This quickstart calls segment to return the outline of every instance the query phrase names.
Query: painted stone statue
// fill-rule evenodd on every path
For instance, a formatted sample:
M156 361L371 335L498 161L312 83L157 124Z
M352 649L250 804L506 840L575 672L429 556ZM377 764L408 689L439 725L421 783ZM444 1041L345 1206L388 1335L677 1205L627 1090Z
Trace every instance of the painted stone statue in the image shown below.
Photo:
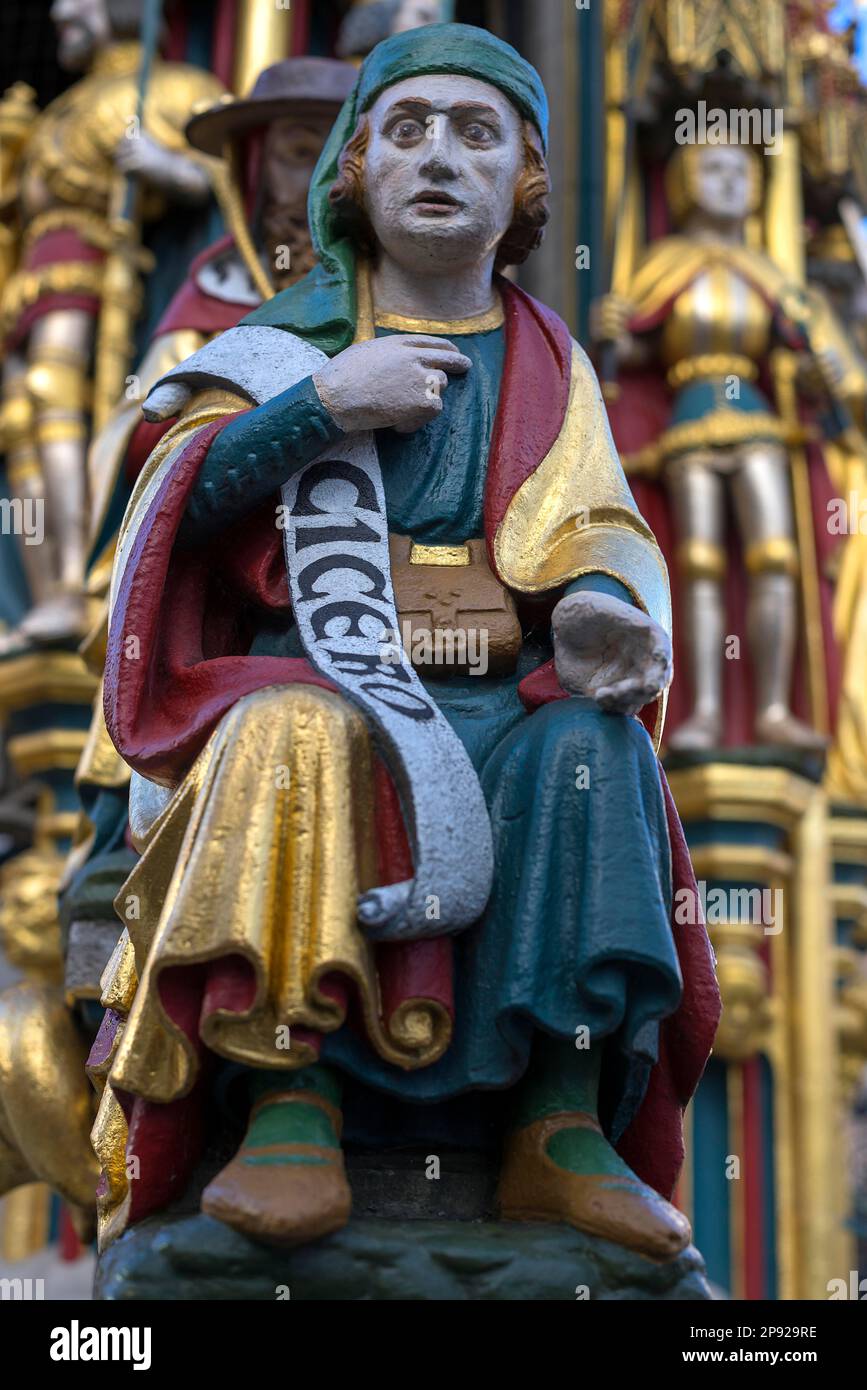
M293 1246L338 1230L350 1219L351 1196L341 1146L389 1105L408 1134L454 1133L498 1102L503 1144L498 1201L502 1220L563 1222L663 1261L686 1247L690 1225L669 1202L682 1156L681 1113L708 1057L719 1005L706 935L673 920L673 893L692 882L681 831L640 712L656 732L671 673L667 571L624 482L591 366L558 317L498 274L537 246L547 216L546 97L538 75L508 44L472 26L438 25L387 39L368 56L317 165L308 206L317 266L166 376L144 405L150 419L177 417L142 470L118 539L105 684L106 726L133 772L129 824L141 858L116 901L126 926L104 980L106 1019L89 1062L103 1095L93 1137L103 1172L102 1245L179 1194L190 1176L208 1113L224 1102L245 1118L239 1149L202 1192L201 1209L254 1239Z
M55 0L51 13L58 31L60 63L86 75L39 116L22 154L19 185L22 244L19 267L4 286L0 325L4 348L3 390L6 448L15 461L9 482L19 497L44 508L46 536L42 546L21 546L33 603L16 632L3 635L1 654L84 635L88 615L83 595L88 511L86 456L91 429L100 427L121 391L129 364L124 355L141 296L135 273L143 267L139 245L124 246L124 270L117 227L125 178L135 178L141 191L137 214L146 220L162 216L168 205L203 205L211 192L207 170L184 143L183 128L195 103L215 101L223 88L211 74L186 65L157 62L151 75L141 131L133 132L139 79L141 0ZM106 307L111 315L110 331L104 331Z
M675 560L683 642L677 668L687 677L674 702L671 749L698 751L729 744L752 742L820 751L833 724L834 689L817 700L815 680L832 687L837 664L831 630L830 573L832 562L826 503L831 491L820 448L809 444L805 391L846 403L848 374L861 391L861 371L847 372L852 353L825 300L794 285L770 258L747 243L748 221L762 205L762 158L746 145L680 146L667 167L668 203L677 232L650 243L624 299L612 295L596 308L596 334L615 343L626 373L611 411L615 439L626 462L661 485L662 505L651 496L656 489L639 476L635 491L658 536L668 533ZM785 407L773 358L779 347L801 364ZM751 683L744 679L742 663L725 661L726 641L742 632L750 657ZM735 516L735 541L728 532L728 506ZM692 703L684 709L681 693L690 686ZM796 457L804 455L803 477L796 475Z

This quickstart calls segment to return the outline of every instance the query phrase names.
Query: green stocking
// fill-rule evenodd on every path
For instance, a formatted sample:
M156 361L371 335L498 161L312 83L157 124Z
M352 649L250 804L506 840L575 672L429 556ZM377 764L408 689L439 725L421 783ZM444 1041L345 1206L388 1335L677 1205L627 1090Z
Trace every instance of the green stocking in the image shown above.
M287 1102L278 1098L288 1092L299 1091L311 1092L340 1110L342 1090L340 1078L331 1068L318 1063L298 1071L278 1073L267 1071L256 1071L251 1074L249 1084L251 1102L258 1106L252 1118L242 1146L241 1154L246 1162L262 1162L311 1161L297 1155L280 1159L280 1155L247 1156L244 1151L253 1148L286 1144L307 1144L337 1148L339 1142L330 1111L312 1102L298 1101Z
M599 1080L602 1060L602 1045L597 1043L586 1049L577 1049L573 1041L558 1039L539 1033L535 1039L530 1065L520 1090L515 1118L516 1127L522 1127L550 1115L582 1112L596 1118ZM577 1174L633 1175L604 1137L596 1130L584 1128L564 1128L552 1136L547 1143L547 1154L558 1166Z

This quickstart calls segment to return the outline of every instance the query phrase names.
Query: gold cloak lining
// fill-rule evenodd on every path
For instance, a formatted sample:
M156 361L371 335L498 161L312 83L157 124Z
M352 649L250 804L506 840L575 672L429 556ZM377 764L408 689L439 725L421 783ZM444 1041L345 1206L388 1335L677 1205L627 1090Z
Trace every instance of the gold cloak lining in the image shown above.
M451 1037L451 1019L442 1005L426 1000L407 1001L390 1019L383 1019L373 949L357 925L357 896L376 882L372 758L364 720L342 697L311 686L268 687L240 700L226 715L149 834L142 858L118 895L115 908L127 923L140 983L109 1075L112 1086L163 1104L189 1093L196 1076L195 1048L165 1012L157 981L162 970L240 956L251 965L256 984L254 1001L244 1014L219 1009L203 1019L201 1033L207 1048L226 1058L256 1068L291 1069L315 1061L313 1049L290 1034L293 1026L329 1033L345 1022L344 1008L320 989L323 977L336 972L354 984L371 1044L384 1059L406 1070L430 1064L442 1055Z
M598 381L583 349L573 343L570 395L563 429L548 454L512 498L494 540L494 556L498 574L509 587L519 592L539 593L558 588L587 573L603 573L622 582L638 606L671 635L672 625L670 589L666 564L653 534L634 503L613 441ZM661 740L667 693L659 701L654 740L657 751Z

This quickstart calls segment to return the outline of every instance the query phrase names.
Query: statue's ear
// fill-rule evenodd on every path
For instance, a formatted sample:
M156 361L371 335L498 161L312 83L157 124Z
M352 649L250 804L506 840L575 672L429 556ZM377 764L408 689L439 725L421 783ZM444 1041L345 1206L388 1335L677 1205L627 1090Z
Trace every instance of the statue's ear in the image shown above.
M525 144L529 144L534 148L542 162L546 162L546 158L541 135L533 121L524 118L522 122L523 137Z
M523 166L516 182L513 220L498 248L495 267L499 270L506 266L521 264L541 243L549 216L550 177L540 135L532 121L524 119L522 123Z

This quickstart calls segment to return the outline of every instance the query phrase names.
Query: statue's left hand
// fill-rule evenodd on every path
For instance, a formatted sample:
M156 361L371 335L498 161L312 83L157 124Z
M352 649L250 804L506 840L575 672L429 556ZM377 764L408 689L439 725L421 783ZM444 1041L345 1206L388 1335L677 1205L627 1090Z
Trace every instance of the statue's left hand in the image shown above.
M596 591L584 591L565 596L555 607L552 619L554 635L555 666L560 684L571 693L591 697L606 712L632 715L656 698L668 687L672 678L672 651L670 637L657 622L639 609L617 598Z

